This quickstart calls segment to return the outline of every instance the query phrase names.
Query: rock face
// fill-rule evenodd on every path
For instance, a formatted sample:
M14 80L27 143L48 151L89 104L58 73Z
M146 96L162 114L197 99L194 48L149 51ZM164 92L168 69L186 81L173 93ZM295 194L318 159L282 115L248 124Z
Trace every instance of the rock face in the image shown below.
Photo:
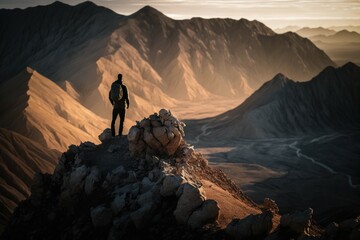
M145 155L158 154L174 155L178 148L185 143L183 137L185 136L183 127L184 128L185 124L172 115L170 111L163 109L159 110L159 114L155 113L147 118L145 118L134 126L130 128L128 136L129 144L129 149L132 155L145 156Z

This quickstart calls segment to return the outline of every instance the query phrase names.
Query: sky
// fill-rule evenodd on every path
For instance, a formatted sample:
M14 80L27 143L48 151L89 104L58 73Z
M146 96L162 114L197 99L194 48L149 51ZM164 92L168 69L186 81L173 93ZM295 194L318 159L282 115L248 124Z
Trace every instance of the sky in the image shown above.
M154 7L168 16L175 19L188 19L193 17L214 18L231 18L236 19L245 18L251 20L258 20L273 28L279 28L291 25L300 26L316 27L320 26L324 27L353 25L360 26L360 0L267 0L175 0L92 0L95 4L107 7L120 14L128 15L147 5ZM40 5L46 5L55 2L52 0L0 0L0 8L23 8ZM83 0L61 0L62 2L73 5L83 2Z

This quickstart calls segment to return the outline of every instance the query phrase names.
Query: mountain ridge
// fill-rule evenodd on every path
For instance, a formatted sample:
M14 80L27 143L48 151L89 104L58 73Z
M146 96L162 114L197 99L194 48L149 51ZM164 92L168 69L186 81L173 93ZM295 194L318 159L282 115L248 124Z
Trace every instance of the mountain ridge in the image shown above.
M358 81L360 74L360 67L353 63L348 63L339 68L327 67L318 75L306 82L296 82L289 79L282 74L278 74L271 80L267 82L258 90L239 106L225 113L211 119L203 120L207 125L208 136L216 136L226 138L240 137L251 138L287 137L291 136L321 133L327 132L333 130L358 129L360 103L360 82ZM231 126L230 130L223 126Z
M60 11L55 14L46 13L55 6L28 9L12 12L8 10L0 18L0 31L3 37L0 43L1 56L0 61L0 82L16 74L27 65L36 69L57 83L67 81L77 90L80 102L92 111L102 117L110 118L111 107L107 97L110 84L119 72L124 73L124 80L128 82L131 101L135 103L128 113L128 119L133 122L141 116L150 114L153 110L159 107L169 108L184 100L228 98L245 98L261 85L264 81L280 71L297 79L305 79L316 74L326 66L334 64L329 57L310 42L297 36L276 34L262 23L256 21L225 19L207 19L174 20L148 6L128 16L119 15L101 7L89 3L82 6L65 6L68 11ZM41 29L35 37L29 29ZM147 102L151 102L155 108L143 105ZM13 38L19 32L24 32L21 36ZM160 96L154 102L153 95ZM132 124L126 123L126 130ZM143 90L138 86L147 86ZM3 22L11 22L7 26ZM23 21L27 22L25 27Z
M69 144L90 139L96 142L95 136L107 125L106 121L100 118L84 107L52 81L46 78L33 69L28 67L12 79L1 84L1 94L0 98L2 102L0 108L5 117L1 118L0 126L10 129L30 138L35 141L46 145L47 147L56 149L59 151L66 149ZM9 92L18 94L12 96L14 99L7 98Z

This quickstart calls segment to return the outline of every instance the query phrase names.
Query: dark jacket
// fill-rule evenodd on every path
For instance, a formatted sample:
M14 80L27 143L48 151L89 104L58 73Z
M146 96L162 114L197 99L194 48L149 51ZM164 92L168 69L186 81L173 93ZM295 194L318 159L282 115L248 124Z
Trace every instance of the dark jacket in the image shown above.
M118 101L113 101L111 98L111 89L109 92L109 99L111 103L114 107L115 108L124 108L129 107L129 103L128 92L127 87L125 85L121 84L122 89L123 93L123 97ZM112 84L119 83L118 80ZM125 104L126 102L126 105Z

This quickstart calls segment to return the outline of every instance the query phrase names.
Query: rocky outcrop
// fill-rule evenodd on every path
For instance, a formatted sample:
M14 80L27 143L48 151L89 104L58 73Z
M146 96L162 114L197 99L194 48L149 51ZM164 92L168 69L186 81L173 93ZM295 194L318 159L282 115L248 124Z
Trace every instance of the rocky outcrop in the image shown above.
M220 213L220 206L215 200L207 198L200 179L201 171L212 171L207 165L207 161L183 140L183 124L172 115L169 111L161 110L158 115L153 115L139 123L133 129L127 138L114 138L110 136L108 128L100 135L101 145L96 145L89 142L82 143L78 146L72 145L61 157L53 175L47 175L37 174L33 185L31 198L20 205L15 214L14 219L7 232L7 236L26 239L33 233L39 238L48 237L55 239L62 238L66 239L73 238L77 233L81 238L98 239L104 239L96 234L105 233L110 238L125 238L132 235L135 228L140 231L147 231L152 228L156 228L157 224L184 229L200 229L207 224L215 225ZM46 215L53 219L40 228L39 223ZM49 233L49 231L57 231L55 226L65 226L70 228L65 227L59 235ZM143 140L144 151L131 151L142 145ZM22 233L14 230L18 228L23 228ZM109 152L110 148L119 150ZM32 214L38 212L43 215Z
M165 154L169 156L174 155L177 150L180 146L185 144L183 137L185 136L183 126L184 128L185 124L172 115L170 111L163 109L161 109L158 114L155 113L147 118L145 118L130 128L128 136L129 144L129 150L133 156L143 156L157 154Z

